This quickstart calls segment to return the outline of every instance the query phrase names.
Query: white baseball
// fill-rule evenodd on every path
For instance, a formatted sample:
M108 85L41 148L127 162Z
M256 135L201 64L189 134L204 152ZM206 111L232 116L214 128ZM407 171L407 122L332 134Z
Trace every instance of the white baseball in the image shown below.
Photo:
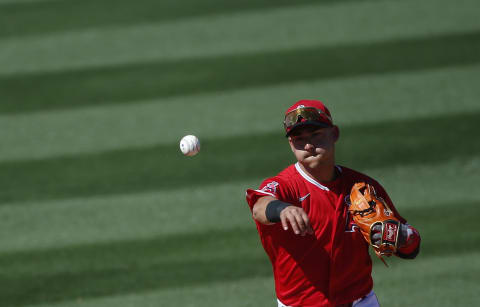
M200 150L200 142L198 138L196 136L192 135L186 135L181 139L180 144L180 149L183 154L187 156L193 156L197 154Z

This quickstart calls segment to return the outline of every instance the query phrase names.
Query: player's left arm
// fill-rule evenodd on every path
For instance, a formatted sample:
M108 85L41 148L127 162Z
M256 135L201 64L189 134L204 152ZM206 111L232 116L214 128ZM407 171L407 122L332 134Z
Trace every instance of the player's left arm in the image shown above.
M421 237L417 229L407 223L403 224L402 222L400 229L400 233L398 241L398 246L395 255L401 258L406 259L414 259L418 255L420 248Z
M392 201L387 193L380 184L377 188L379 189L379 193L394 213L395 217L401 222L397 245L397 250L395 254L397 256L404 259L414 259L418 254L420 250L421 237L417 229L411 225L399 214L394 205ZM374 238L378 236L374 236Z

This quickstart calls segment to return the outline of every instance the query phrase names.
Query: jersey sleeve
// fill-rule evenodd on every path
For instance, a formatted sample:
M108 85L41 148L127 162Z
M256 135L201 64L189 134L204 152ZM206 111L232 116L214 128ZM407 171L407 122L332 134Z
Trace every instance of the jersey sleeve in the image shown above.
M253 206L260 197L267 196L271 196L283 201L288 201L291 197L291 190L288 183L284 180L279 177L272 177L263 181L260 185L258 189L248 189L246 192L246 199L251 211L253 210Z
M416 229L412 226L408 224L407 225L407 237L406 241L404 245L398 249L396 255L401 258L408 259L413 259L418 255L420 248L421 238L419 233L417 229Z

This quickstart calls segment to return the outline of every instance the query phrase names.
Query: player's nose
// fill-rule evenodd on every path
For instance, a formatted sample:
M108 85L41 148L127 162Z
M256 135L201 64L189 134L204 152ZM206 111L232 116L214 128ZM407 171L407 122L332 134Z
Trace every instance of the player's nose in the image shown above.
M304 149L307 151L311 151L315 149L315 146L310 142L312 141L308 141L305 145Z

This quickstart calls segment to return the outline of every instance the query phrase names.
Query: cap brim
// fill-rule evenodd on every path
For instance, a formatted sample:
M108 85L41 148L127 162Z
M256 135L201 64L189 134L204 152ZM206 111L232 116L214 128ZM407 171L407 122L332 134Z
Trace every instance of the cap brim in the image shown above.
M288 137L293 131L298 129L299 127L310 126L316 126L322 128L332 127L331 126L331 125L327 123L323 122L315 121L303 121L305 122L301 122L294 125L292 127L288 133L286 133L286 137Z

